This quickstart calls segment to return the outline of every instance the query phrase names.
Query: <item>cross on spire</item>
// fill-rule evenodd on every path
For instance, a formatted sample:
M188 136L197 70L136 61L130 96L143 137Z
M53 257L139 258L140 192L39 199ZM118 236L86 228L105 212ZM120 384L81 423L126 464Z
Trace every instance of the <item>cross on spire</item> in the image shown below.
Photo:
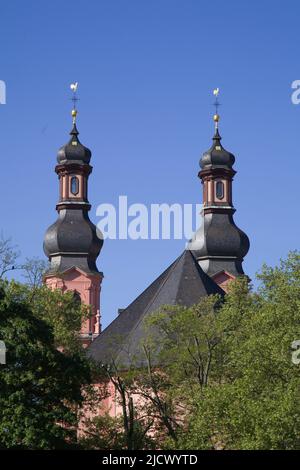
M70 87L71 91L72 89L73 95L71 99L73 102L73 108L71 113L73 118L73 124L77 123L76 122L77 111L76 104L79 99L77 96L78 81L74 83L71 83Z
M76 95L75 93L74 93L71 99L73 102L73 109L76 109L76 104L78 100L79 102L79 99Z
M218 128L218 124L220 116L219 117L218 110L221 105L218 99L219 91L220 91L219 88L215 88L213 91L213 93L215 97L215 101L213 104L215 107L215 112L214 116L215 128L216 130Z

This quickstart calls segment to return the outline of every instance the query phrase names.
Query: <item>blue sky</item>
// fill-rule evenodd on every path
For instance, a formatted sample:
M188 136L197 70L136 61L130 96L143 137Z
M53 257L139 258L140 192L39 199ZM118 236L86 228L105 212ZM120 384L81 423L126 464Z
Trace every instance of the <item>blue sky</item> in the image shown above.
M290 250L299 248L299 153L300 107L291 104L291 82L300 78L299 61L299 26L300 4L296 1L246 1L156 0L32 1L2 2L0 37L0 80L5 80L7 87L7 105L0 105L1 211L0 227L5 236L11 236L22 252L22 257L43 256L42 243L45 230L56 218L55 206L58 194L58 184L54 171L57 149L67 141L71 124L69 83L78 80L80 94L78 125L82 142L92 150L93 172L90 179L89 198L93 205L90 216L96 222L96 206L102 202L115 203L120 195L127 195L129 203L200 203L203 191L197 177L199 156L210 146L213 129L212 89L217 86L221 89L220 128L224 146L236 155L234 190L235 221L249 236L252 245L243 266L252 279L264 261L273 265ZM101 303L103 325L107 325L116 314L117 308L125 307L164 269L178 256L183 248L183 241L141 241L106 241L97 264L104 274Z

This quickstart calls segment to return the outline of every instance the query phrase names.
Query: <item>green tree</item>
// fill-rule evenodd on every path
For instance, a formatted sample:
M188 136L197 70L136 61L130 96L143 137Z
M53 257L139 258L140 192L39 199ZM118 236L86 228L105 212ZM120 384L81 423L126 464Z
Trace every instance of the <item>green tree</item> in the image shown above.
M150 437L149 432L153 425L153 419L145 412L144 403L139 405L135 391L136 388L135 383L139 372L136 368L120 369L114 362L110 365L102 365L99 371L99 365L94 364L94 368L100 372L100 376L97 377L97 383L101 383L98 396L101 397L97 402L96 416L83 419L83 432L80 443L84 447L90 449L124 449L128 450L147 449L151 449L155 448L155 441L152 435ZM105 388L108 384L113 385L114 389L113 397L120 408L121 412L117 417L111 417L106 409L101 406L101 399L107 398L111 393L111 387Z
M143 421L135 417L132 422L132 429L124 427L124 421L123 412L120 416L114 417L110 416L107 412L102 414L85 420L84 431L80 440L80 444L84 449L95 450L127 450L150 449L155 449L155 442L152 436L147 435L148 428L144 426Z
M49 262L43 259L36 257L31 258L27 258L21 267L23 271L23 276L26 282L26 284L33 288L41 286L43 282L43 277L49 265Z
M32 287L12 281L6 284L5 291L7 297L13 302L20 302L25 303L36 317L46 322L53 330L54 340L56 347L66 350L82 350L82 344L80 343L79 336L82 322L91 315L91 311L90 307L76 302L73 292L67 292L63 293L60 289L53 290L44 285Z
M292 253L277 268L264 267L259 275L261 285L257 293L252 292L245 277L232 282L230 290L223 303L215 306L213 298L204 299L200 304L187 309L170 307L153 316L151 328L156 327L161 333L160 367L172 385L167 394L180 405L175 414L183 419L177 434L177 447L191 449L300 449L300 368L291 362L291 343L300 336L300 254ZM174 440L166 439L164 446L174 447Z
M91 450L119 450L126 449L126 437L124 432L122 416L115 418L111 417L107 412L92 418L85 419L84 430L80 440L80 444L84 449Z
M7 364L0 366L0 448L53 449L75 446L78 420L78 409L83 405L84 399L83 387L91 382L90 368L82 353L73 346L63 352L57 349L64 327L61 319L59 328L54 319L55 313L50 310L57 299L60 307L56 306L62 316L70 308L70 299L55 292L50 295L52 303L48 303L48 290L40 289L37 297L32 297L32 291L18 284L5 282L1 284L0 301L0 338L5 341L7 349ZM50 318L46 316L51 313Z
M15 269L19 267L15 265L20 254L18 250L17 247L12 244L12 238L5 238L1 232L0 239L0 279L5 278L6 273Z

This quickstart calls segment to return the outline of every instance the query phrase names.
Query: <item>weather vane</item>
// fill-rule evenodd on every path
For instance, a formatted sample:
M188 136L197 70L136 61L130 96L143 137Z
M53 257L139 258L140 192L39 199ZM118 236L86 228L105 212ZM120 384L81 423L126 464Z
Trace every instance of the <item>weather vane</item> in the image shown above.
M73 120L73 124L77 123L76 122L76 118L77 114L76 104L79 99L77 96L77 94L78 82L74 82L76 83L71 83L70 88L72 90L73 94L72 98L71 98L73 102L73 108L71 113L72 115Z
M215 111L214 118L215 126L216 130L218 128L218 124L220 117L218 113L218 109L220 105L219 100L218 102L219 90L220 92L219 88L215 88L213 91L213 93L215 97L215 103L214 101Z

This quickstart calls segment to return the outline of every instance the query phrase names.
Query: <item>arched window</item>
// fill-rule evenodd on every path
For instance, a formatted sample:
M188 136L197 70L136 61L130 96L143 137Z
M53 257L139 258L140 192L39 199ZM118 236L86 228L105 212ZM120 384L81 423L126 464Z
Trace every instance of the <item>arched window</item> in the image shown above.
M79 293L75 290L73 293L73 298L75 303L79 305L81 304L81 297Z
M75 195L77 195L79 191L79 181L77 177L75 176L74 175L71 179L71 193Z
M223 199L224 195L224 183L221 181L217 181L216 184L216 197L219 199Z

